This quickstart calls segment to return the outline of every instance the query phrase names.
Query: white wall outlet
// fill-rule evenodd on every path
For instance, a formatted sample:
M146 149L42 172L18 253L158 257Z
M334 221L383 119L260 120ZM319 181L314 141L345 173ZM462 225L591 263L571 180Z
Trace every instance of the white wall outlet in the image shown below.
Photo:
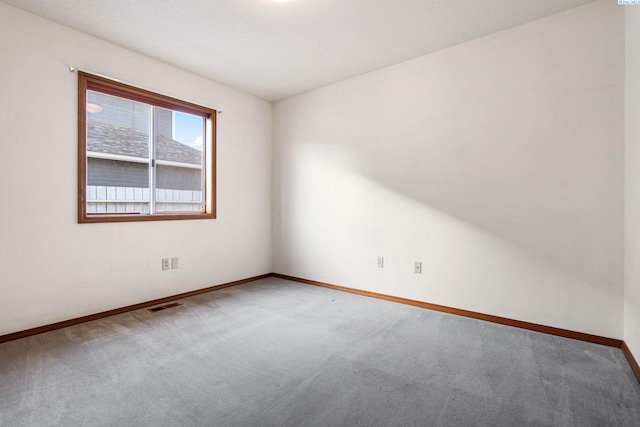
M378 257L377 260L377 267L379 268L383 268L384 266L384 258L382 257Z
M162 261L162 270L168 270L171 268L170 259L168 258L163 258Z
M173 257L175 258L171 258L171 269L178 269L179 267L179 258L177 257Z
M422 262L418 261L416 261L414 265L414 273L419 274L423 273L422 272Z

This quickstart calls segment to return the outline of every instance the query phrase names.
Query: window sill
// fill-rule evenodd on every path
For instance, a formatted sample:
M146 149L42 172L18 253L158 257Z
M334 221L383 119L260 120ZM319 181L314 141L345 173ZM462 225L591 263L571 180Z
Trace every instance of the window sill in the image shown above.
M176 220L214 219L217 217L214 213L200 213L187 212L183 213L159 214L138 214L120 213L98 214L88 214L79 218L79 223L96 223L119 222L159 221Z

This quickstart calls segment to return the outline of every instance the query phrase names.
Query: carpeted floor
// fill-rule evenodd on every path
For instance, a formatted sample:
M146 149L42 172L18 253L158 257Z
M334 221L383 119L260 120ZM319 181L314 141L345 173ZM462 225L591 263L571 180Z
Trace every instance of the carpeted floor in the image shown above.
M450 426L640 426L640 387L620 350L459 317L307 285L271 278L182 300L183 305L154 313L140 310L0 345L0 426L12 426Z

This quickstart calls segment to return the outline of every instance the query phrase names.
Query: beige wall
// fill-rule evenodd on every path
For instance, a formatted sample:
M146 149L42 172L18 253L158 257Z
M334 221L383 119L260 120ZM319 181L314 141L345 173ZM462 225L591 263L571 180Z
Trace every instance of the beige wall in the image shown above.
M600 1L276 103L274 109L274 268L280 273L615 338L622 338L623 278L624 76L623 9L608 1ZM423 262L423 274L413 274L413 262ZM376 268L376 257L385 256L385 268Z
M626 102L626 141L625 164L626 168L625 195L625 295L624 318L624 339L638 361L640 361L640 7L625 7L625 14Z
M0 266L0 335L231 281L271 272L271 104L216 83L4 5L0 4ZM218 220L210 220L115 224L77 224L77 74L68 72L68 65L119 78L123 81L224 111L218 118ZM180 257L180 269L171 271L161 271L161 257Z

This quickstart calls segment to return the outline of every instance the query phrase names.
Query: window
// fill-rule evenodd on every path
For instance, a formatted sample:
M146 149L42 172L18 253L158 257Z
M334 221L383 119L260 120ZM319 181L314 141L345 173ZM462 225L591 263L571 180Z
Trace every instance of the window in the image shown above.
M78 223L215 218L215 136L216 110L210 109L123 84L106 78L79 72L79 100Z

